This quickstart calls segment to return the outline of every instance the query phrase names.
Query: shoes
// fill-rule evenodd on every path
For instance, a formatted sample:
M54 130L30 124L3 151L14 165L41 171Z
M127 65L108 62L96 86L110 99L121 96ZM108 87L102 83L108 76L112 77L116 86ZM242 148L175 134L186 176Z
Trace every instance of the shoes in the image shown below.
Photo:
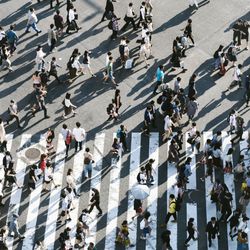
M101 217L102 215L102 213L98 213L97 216L97 217Z
M18 125L18 128L22 129L23 127L24 126Z
M186 243L184 245L187 247L191 246L190 245Z
M73 219L69 218L64 221L71 221Z
M43 118L48 119L50 118L50 116L46 116Z
M140 239L145 240L146 240L146 237L142 236L140 236Z

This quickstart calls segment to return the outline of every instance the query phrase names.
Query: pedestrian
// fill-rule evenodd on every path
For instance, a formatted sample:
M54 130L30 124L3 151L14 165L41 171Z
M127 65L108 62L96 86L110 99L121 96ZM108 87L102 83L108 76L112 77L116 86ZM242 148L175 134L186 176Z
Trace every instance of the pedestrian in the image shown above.
M57 37L56 33L54 29L54 24L50 24L50 27L48 31L48 44L50 47L50 52L55 52L55 48L56 48L55 46L57 41Z
M233 211L233 215L232 216L228 218L230 229L229 235L231 239L232 241L233 239L233 233L236 233L238 225L239 225L239 219L241 214L241 210L238 208Z
M102 216L102 209L100 207L100 195L98 190L94 188L91 189L92 193L92 198L90 200L90 205L89 203L90 209L89 207L88 213L91 213L94 207L96 207L97 208L99 212L97 216L99 217Z
M97 249L94 244L93 242L90 242L88 247L87 250L97 250Z
M20 241L21 240L22 240L26 237L22 235L21 235L19 231L19 225L18 221L19 215L16 213L15 212L12 216L12 217L9 224L9 236L11 237L15 237L15 235L17 235Z
M60 37L63 35L64 24L64 20L62 15L60 14L60 10L56 10L56 13L53 18L54 20L54 24L56 28L57 32L57 36Z
M6 152L7 150L7 146L6 133L4 125L2 118L0 118L0 151L1 153L4 152L8 153Z
M111 121L113 119L116 121L118 118L118 114L116 112L116 108L115 101L116 100L112 99L112 103L109 104L106 110L107 110L107 115L108 113L109 117L107 121Z
M162 141L165 142L169 140L170 140L170 135L171 137L172 131L173 123L169 115L166 115L164 119L164 132L163 136Z
M119 228L118 236L116 238L116 243L119 243L123 245L126 249L131 245L130 242L129 233L129 229L127 220L124 220L122 223L121 228Z
M216 219L215 217L211 217L211 220L208 222L206 227L206 231L208 235L208 239L209 247L213 246L212 245L212 239L216 239L215 238L217 234L218 240L220 236L219 231L219 224Z
M242 64L238 64L235 68L234 70L233 77L234 80L233 81L229 86L226 91L228 91L235 86L237 86L238 84L240 90L242 87L242 68L243 68Z
M206 180L204 179L210 176L210 179L211 183L215 183L213 181L213 157L210 155L206 157L205 158L206 172L205 176L200 178L202 182L203 181Z
M244 127L244 119L240 116L238 115L236 118L236 131L235 135L237 135L233 138L231 140L232 145L236 142L233 142L237 139L238 139L237 142L242 141L243 141L245 140L241 137L243 137Z
M89 220L91 219L93 219L89 216L88 211L87 209L83 209L78 219L78 221L82 223L82 226L85 231L87 234L88 236L90 233L89 228L88 223L89 225Z
M187 105L186 109L188 118L188 122L192 121L198 110L198 104L199 106L198 102L197 102L195 97L193 97L195 96L191 97L187 103Z
M61 66L57 64L56 57L52 57L52 59L50 63L50 67L48 77L53 76L54 76L57 81L59 84L62 83L59 78L58 75L57 67L58 69L58 67L61 68Z
M35 164L31 166L29 172L28 187L29 192L32 192L30 191L35 190L37 181L37 177L35 171L37 168L37 167Z
M237 242L237 250L244 250L248 248L248 234L244 232L240 232L238 233Z
M173 164L178 164L179 160L179 158L178 145L174 139L172 139L169 147L168 154L168 160L169 164L175 163Z
M194 73L191 77L189 81L188 90L188 96L190 100L192 97L196 97L197 93L197 91L195 87L195 82L197 75Z
M11 66L11 62L9 58L10 58L10 49L6 46L8 45L3 44L1 48L1 52L0 53L2 61L1 68L0 66L0 71L1 71L6 68L10 71L8 72L12 72L13 70L13 68Z
M240 28L242 27L240 27L242 23L242 21L243 20L239 19L233 24L232 28L233 30L233 42L234 42L238 45L236 46L240 46L241 44L241 33Z
M23 128L20 124L19 116L19 112L18 107L15 101L13 99L12 101L11 99L10 104L8 108L8 111L9 117L6 121L9 126L9 122L13 120L15 118L17 122L18 128Z
M10 29L6 32L6 35L9 46L10 51L10 55L11 57L16 49L17 43L19 39L19 38L14 30L15 25L10 25Z
M162 250L172 250L171 244L170 243L170 239L171 231L166 229L166 230L163 231L161 235L161 239L163 244L162 246Z
M150 126L152 122L153 117L151 113L152 112L152 108L151 106L147 106L147 107L144 113L144 120L143 125L142 132L146 134L144 135L150 136Z
M149 56L150 51L146 46L146 44L144 40L142 40L141 43L140 48L138 61L137 62L141 60L143 60L146 66L147 69L150 65L147 60Z
M48 130L45 135L46 141L46 147L48 156L53 154L54 152L55 154L55 150L53 150L54 148L53 143L54 137L55 139L55 134L53 129L49 128L48 129Z
M150 226L151 221L149 219L151 215L150 212L146 211L144 214L144 218L143 219L140 223L140 228L142 231L142 236L141 234L140 239L145 240L146 240L147 235L148 233L150 237L151 233L152 230Z
M176 200L174 194L170 194L169 199L169 205L167 214L165 220L165 224L167 225L169 220L172 215L174 219L172 222L177 222L176 207Z
M122 105L120 91L121 90L117 89L115 91L115 95L114 99L116 107L116 112L119 116L119 110Z
M224 222L226 222L228 218L229 218L232 213L232 208L231 210L232 203L233 197L232 199L232 194L227 190L223 190L223 191L220 196L220 200L221 210L220 208L221 213L221 217L219 221Z
M137 175L137 180L138 184L145 185L143 184L147 184L147 179L146 172L144 167L141 167L139 173Z
M124 18L125 24L121 29L121 31L123 31L124 32L130 23L132 23L134 31L135 30L137 30L137 28L135 24L134 18L136 17L133 7L133 3L131 2L130 2L128 7L127 12Z
M68 155L68 150L69 152L70 145L72 141L72 134L70 130L68 128L66 124L63 124L62 127L61 133L65 142L66 150L66 154L65 156L67 159Z
M213 155L213 164L218 170L222 170L223 166L222 165L222 156L221 145L218 143L217 142L214 146L212 153Z
M37 25L38 19L35 12L34 8L30 8L29 11L28 16L28 20L26 28L25 33L29 33L30 32L29 30L31 26L35 31L36 31L37 35L42 32L39 28L38 30L36 23Z
M7 43L7 40L6 33L3 28L3 27L0 26L0 46L1 46Z
M153 167L153 163L156 161L153 159L149 159L145 165L146 174L147 182L148 185L152 185L154 184L154 180L152 172L154 171Z
M185 33L186 31L187 37L187 39L188 37L191 41L194 47L195 45L195 44L192 32L192 19L188 19L188 20L187 24L184 30Z
M112 25L112 26L110 25L112 32L112 34L110 38L111 40L115 40L117 37L119 30L119 25L118 20L120 20L120 18L118 18L114 13L113 15L110 22Z
M65 119L69 118L67 116L71 114L72 112L74 117L76 113L75 109L77 108L77 107L71 103L71 95L70 93L66 93L65 97L62 103L64 107L64 111L63 118Z
M71 221L70 212L70 202L67 195L66 196L66 192L63 192L61 196L62 200L61 207L61 213L60 213L58 218L57 219L57 224L60 224L62 222L62 218L63 218L65 223L68 221Z
M133 204L135 212L136 213L135 216L132 217L132 221L133 220L137 217L141 216L143 212L142 205L142 201L138 199L134 199L134 203Z
M4 174L5 176L3 168L1 165L0 170L1 175L0 182L0 207L3 207L4 206L3 199L3 191L4 185L3 187L4 179ZM0 241L1 243L1 238L0 237ZM3 173L1 173L2 171L3 169ZM1 244L0 245L1 247Z
M249 105L248 106L250 99L250 79L249 75L247 75L245 81L245 93L246 107L246 109Z
M72 189L76 197L80 197L81 196L77 193L76 188L76 182L75 178L73 174L73 170L72 169L68 169L66 179L67 187Z
M110 20L114 13L114 9L113 2L116 2L116 0L106 0L106 4L104 13L100 22L106 21L105 20L106 17L109 21Z
M220 64L220 56L223 52L224 46L222 45L220 45L218 49L214 52L213 58L215 59L214 66L214 70L217 70L219 68Z
M115 82L114 78L115 79L113 75L113 58L111 55L109 58L109 61L107 65L107 73L104 77L103 79L105 82L109 79L111 80L114 85L114 86L118 86L119 85Z
M0 249L3 250L8 250L7 240L8 234L8 228L9 227L5 226L1 228L0 231Z
M90 64L90 58L91 52L86 50L85 49L83 56L83 61L82 59L83 67L83 74L87 74L84 72L85 70L88 71L91 75L92 77L96 77L96 76L92 71Z
M47 108L45 102L45 97L47 93L48 92L42 89L40 89L39 92L38 98L37 98L39 109L42 109L44 112L44 119L48 119L51 117L47 115Z
M86 180L87 178L91 179L92 175L92 168L93 168L92 164L94 163L93 156L90 152L90 150L88 147L85 149L84 156L84 179Z
M53 7L53 1L55 0L50 0L50 9L54 8ZM56 4L58 8L60 4L59 0L56 0Z
M227 54L226 53L227 58L231 63L232 61L232 66L234 67L236 66L237 58L237 49L236 42L232 42L232 43L228 49Z
M139 21L137 27L137 28L141 28L139 27L144 23L146 23L146 4L144 1L141 3L139 17Z
M248 21L244 20L243 21L243 22L241 26L241 33L242 37L241 38L242 40L246 40L246 45L245 49L248 50L249 33L249 29L250 25Z
M43 68L44 69L45 62L44 57L46 54L44 53L41 45L38 45L37 49L36 50L36 56L35 61L37 66L37 70L40 72Z
M232 147L230 148L229 148L226 155L225 160L224 172L226 173L230 173L230 174L232 173L233 165L233 153L234 151Z
M157 94L157 91L160 85L164 83L164 77L165 75L163 69L163 65L159 65L156 72L156 85L153 92L154 95Z
M50 161L48 161L46 165L46 167L44 171L44 187L43 191L47 193L48 192L50 192L49 186L52 181L53 184L55 189L56 188L60 186L56 184L55 183L53 174L53 170L52 165Z
M77 32L81 29L80 28L77 24L76 19L76 13L74 8L72 4L69 8L67 16L67 26L68 24L66 31L67 34L69 34L69 31L72 30L76 30Z
M118 139L119 139L120 143L121 143L124 150L124 151L128 151L127 142L126 137L127 139L127 128L122 124L121 124L119 129L118 129L116 134Z
M192 239L195 241L198 239L194 236L196 231L197 235L198 233L198 232L194 224L194 218L189 218L187 226L188 237L185 241L185 246L187 247L191 246L187 243Z
M86 135L86 133L84 129L85 128L82 128L80 123L78 122L76 122L76 127L73 129L72 134L75 141L75 154L77 151L79 146L79 149L81 152L82 148L82 144L85 139Z
M195 5L196 9L198 9L199 8L197 0L189 0L189 7L191 7Z

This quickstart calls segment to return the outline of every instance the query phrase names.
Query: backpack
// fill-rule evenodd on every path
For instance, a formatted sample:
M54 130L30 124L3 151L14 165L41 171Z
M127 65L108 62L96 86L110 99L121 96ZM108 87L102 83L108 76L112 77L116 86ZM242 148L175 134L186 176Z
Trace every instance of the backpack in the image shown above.
M119 47L119 52L122 57L124 55L125 47L123 44L120 44Z
M140 173L140 171L137 175L137 182L140 183L141 182Z
M113 28L113 24L111 20L108 24L108 27L111 31Z

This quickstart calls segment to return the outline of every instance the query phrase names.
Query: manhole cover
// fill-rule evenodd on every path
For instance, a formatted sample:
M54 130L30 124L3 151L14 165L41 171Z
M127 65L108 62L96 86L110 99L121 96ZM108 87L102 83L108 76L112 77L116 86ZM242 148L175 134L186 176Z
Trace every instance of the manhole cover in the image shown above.
M28 159L33 160L38 159L40 157L41 153L39 149L35 148L30 148L26 150L25 155Z

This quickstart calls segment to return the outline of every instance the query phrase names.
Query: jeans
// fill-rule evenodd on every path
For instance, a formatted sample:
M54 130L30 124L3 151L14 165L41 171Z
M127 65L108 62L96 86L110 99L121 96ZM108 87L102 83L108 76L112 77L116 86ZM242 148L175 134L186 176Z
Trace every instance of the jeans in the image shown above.
M41 31L38 29L37 30L37 26L36 23L31 23L33 24L27 24L26 31L24 32L28 32L31 26L37 33Z
M79 145L79 149L82 150L82 141L79 141L79 142L75 140L75 151L76 153Z
M84 176L86 179L88 173L88 177L91 178L92 174L92 163L88 163L90 164L85 165L84 172Z

